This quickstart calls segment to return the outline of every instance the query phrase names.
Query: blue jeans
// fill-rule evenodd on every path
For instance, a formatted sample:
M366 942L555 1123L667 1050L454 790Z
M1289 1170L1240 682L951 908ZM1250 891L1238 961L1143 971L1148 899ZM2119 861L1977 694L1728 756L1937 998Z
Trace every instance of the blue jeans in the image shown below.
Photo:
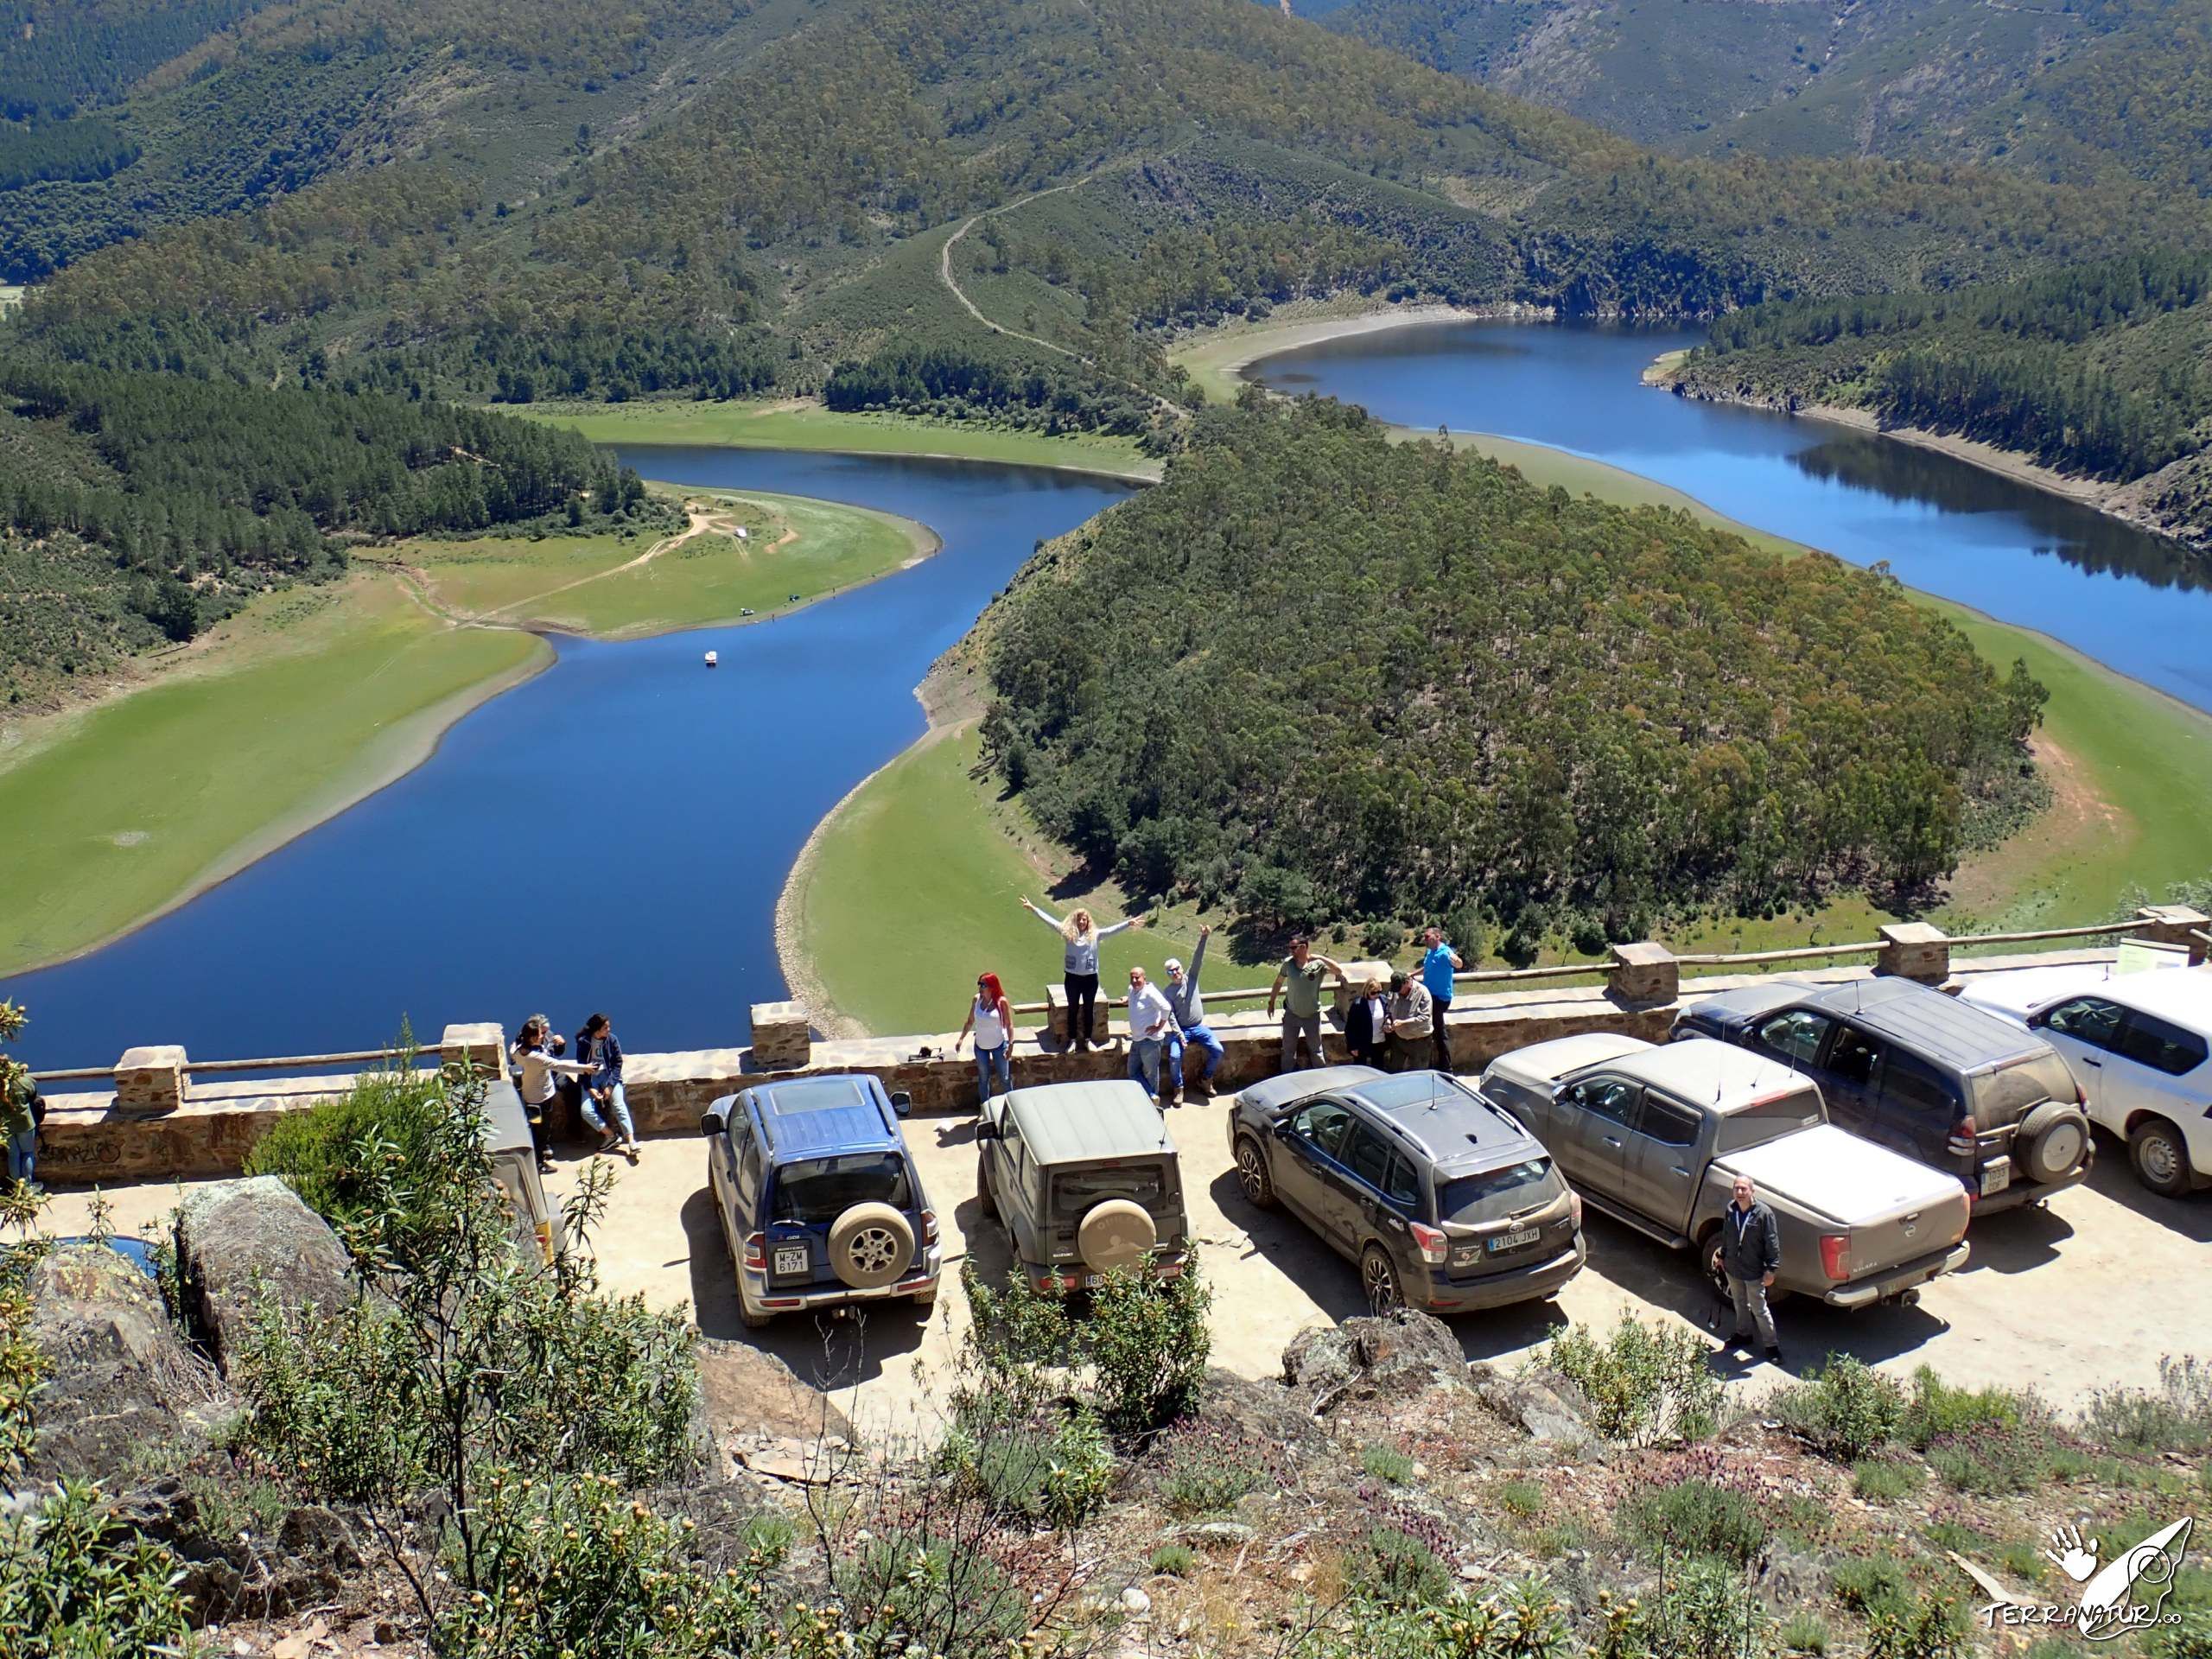
M1210 1080L1224 1057L1224 1050L1219 1039L1204 1022L1186 1028L1167 1039L1167 1057L1171 1087L1179 1091L1184 1084L1184 1052L1186 1046L1200 1047L1206 1058L1200 1076L1203 1080Z
M625 1143L633 1143L637 1140L622 1082L617 1077L611 1084L611 1115L620 1131L619 1139ZM608 1086L594 1077L585 1092L582 1104L582 1115L588 1125L595 1131L605 1133L607 1126L598 1109L598 1103L592 1089Z
M995 1074L999 1093L1010 1093L1010 1042L989 1049L976 1047L974 1056L978 1081L979 1104L987 1103L992 1095L991 1080Z
M1157 1093L1159 1069L1164 1045L1163 1039L1134 1039L1130 1041L1128 1077L1143 1084L1150 1092Z
M34 1181L35 1174L36 1128L35 1125L10 1135L7 1146L7 1172L12 1179L26 1183Z

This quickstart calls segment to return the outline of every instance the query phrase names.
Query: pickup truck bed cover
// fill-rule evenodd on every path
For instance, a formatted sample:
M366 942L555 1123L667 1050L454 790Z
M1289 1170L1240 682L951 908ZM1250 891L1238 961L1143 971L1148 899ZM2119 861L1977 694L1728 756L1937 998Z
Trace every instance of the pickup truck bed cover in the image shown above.
M1801 1208L1811 1209L1806 1195L1821 1194L1821 1212L1843 1227L1866 1226L1896 1215L1956 1199L1962 1190L1957 1179L1874 1145L1829 1123L1785 1135L1759 1146L1716 1158L1712 1167L1730 1176L1748 1174L1758 1186L1785 1194Z

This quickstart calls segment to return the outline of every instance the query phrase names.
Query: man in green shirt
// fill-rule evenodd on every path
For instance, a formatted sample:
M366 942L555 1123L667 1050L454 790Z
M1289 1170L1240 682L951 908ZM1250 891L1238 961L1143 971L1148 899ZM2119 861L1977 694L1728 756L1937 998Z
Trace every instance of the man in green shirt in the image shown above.
M1273 1016L1279 996L1283 1001L1281 1070L1286 1072L1298 1069L1297 1052L1301 1035L1306 1041L1311 1067L1324 1065L1320 1014L1321 985L1329 974L1343 978L1343 969L1336 961L1311 950L1309 938L1301 934L1292 937L1289 955L1281 964L1270 991L1268 1013Z

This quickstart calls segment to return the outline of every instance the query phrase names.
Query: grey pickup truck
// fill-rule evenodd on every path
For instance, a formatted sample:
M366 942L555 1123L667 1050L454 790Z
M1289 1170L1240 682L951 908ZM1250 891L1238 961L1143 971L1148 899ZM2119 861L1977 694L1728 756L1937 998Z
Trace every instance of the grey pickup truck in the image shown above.
M1677 1249L1695 1248L1703 1273L1726 1295L1717 1258L1721 1217L1738 1174L1748 1175L1777 1219L1783 1252L1775 1287L1848 1309L1897 1299L1967 1261L1967 1196L1956 1179L1831 1125L1815 1084L1778 1064L1714 1039L1688 1039L1661 1046L1614 1033L1590 1033L1548 1041L1500 1056L1482 1075L1478 1091L1527 1123L1588 1205Z

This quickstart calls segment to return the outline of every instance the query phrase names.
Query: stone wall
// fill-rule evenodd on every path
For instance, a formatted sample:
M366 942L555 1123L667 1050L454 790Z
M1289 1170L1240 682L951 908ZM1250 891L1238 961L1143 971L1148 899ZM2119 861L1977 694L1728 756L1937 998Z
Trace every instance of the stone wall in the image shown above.
M235 1175L249 1147L283 1115L350 1088L351 1073L252 1081L194 1082L185 1056L163 1053L181 1080L176 1104L149 1109L142 1092L123 1099L115 1092L53 1096L40 1143L41 1173L53 1181L109 1183ZM972 1051L951 1056L953 1033L853 1040L811 1040L784 1026L766 1054L742 1047L626 1056L626 1091L641 1134L690 1134L715 1098L772 1078L865 1071L911 1095L918 1113L970 1111L977 1101ZM1868 968L1840 968L1783 976L1705 976L1674 983L1675 964L1634 950L1614 966L1617 986L1463 994L1454 1000L1446 1025L1455 1070L1473 1074L1502 1052L1556 1037L1605 1030L1662 1041L1679 1009L1711 993L1777 976L1831 983L1870 976ZM1123 1075L1128 1063L1122 1047L1067 1052L1045 1016L1030 1016L1017 1030L1010 1066L1015 1087ZM1217 1084L1232 1089L1274 1074L1279 1066L1280 1026L1255 1007L1239 1013L1224 1001L1208 1020L1226 1050ZM2113 959L2108 949L1974 959L1952 964L1958 974ZM435 1055L477 1058L497 1051L500 1035L493 1026L449 1026ZM1328 1060L1345 1058L1340 1015L1325 1023L1324 1046ZM1927 971L1924 941L1914 939L1913 969Z

